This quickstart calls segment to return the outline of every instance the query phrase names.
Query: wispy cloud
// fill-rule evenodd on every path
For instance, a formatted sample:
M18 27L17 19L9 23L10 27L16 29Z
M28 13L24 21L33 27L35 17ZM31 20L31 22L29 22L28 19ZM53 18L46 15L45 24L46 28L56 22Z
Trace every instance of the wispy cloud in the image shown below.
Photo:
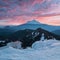
M23 23L23 21L24 19L24 22L25 22L31 19L38 19L42 17L45 18L43 17L47 17L51 16L49 17L58 16L60 15L60 10L59 12L60 8L60 0L0 0L0 20L5 20L3 19L10 21L8 22L13 22L14 24L16 20L21 22L16 22L18 23L16 24L20 23ZM13 18L18 17L15 19ZM57 23L57 18L56 21ZM47 20L46 19L46 21L47 21ZM50 19L50 21L51 21L51 20ZM53 21L53 20L52 19L52 21ZM44 21L43 20L43 22L44 22ZM2 21L2 23L3 23L3 22ZM6 22L5 21L5 23L6 23ZM45 23L46 23L46 22L45 21ZM51 23L50 22L50 24L51 24ZM22 20L22 21L21 21L21 20Z

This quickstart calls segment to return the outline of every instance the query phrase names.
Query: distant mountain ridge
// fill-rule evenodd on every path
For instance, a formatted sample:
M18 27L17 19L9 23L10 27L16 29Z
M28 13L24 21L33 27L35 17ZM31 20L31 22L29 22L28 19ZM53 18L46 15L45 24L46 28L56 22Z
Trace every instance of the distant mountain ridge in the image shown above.
M60 30L55 30L51 32L55 33L54 34L60 35Z
M15 26L6 26L2 29L7 29L13 32L20 31L18 30L30 29L34 30L38 28L42 28L43 29L51 32L55 30L60 30L60 26L55 26L44 24L41 23L36 20L30 20L32 21L28 21L27 23L21 25Z
M33 21L28 21L27 23L20 25L11 27L9 28L15 31L27 29L33 29L34 30L38 28L42 28L49 31L58 30L60 29L60 26L55 26L44 24L41 23L35 20L31 20Z

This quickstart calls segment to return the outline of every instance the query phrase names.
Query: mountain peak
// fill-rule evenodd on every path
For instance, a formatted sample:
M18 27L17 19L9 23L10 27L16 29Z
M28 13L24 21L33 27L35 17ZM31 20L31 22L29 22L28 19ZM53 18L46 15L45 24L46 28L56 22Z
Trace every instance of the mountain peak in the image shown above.
M25 24L39 24L41 23L35 20L31 20L33 21L29 21Z

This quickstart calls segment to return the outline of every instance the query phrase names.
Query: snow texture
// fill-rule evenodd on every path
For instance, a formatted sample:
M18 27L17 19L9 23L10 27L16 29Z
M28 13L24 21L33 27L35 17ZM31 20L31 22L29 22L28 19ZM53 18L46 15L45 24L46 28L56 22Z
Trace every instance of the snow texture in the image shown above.
M12 47L8 46L0 48L0 60L60 60L60 41L50 39L50 40L39 41L35 42L32 46L32 48L29 48L29 47L25 49L16 49Z

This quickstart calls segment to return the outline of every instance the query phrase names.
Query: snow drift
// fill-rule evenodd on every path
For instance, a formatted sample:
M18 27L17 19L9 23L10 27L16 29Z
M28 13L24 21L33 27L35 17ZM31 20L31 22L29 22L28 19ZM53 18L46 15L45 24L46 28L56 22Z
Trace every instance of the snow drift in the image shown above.
M8 46L10 47L6 46L7 47L0 48L0 60L60 60L60 41L54 40L51 39L51 40L46 41L48 40L40 41L38 41L33 44L31 49L30 47L29 49L29 47L26 49L16 49L12 47Z

